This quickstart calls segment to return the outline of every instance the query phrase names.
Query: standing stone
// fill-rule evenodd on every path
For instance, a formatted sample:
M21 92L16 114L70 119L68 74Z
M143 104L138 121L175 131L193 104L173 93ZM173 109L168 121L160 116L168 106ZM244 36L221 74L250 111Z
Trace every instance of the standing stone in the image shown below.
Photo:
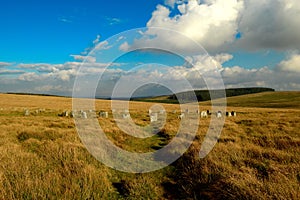
M30 111L26 109L24 112L24 116L29 116L30 115Z
M82 118L87 119L87 113L86 112L82 112Z

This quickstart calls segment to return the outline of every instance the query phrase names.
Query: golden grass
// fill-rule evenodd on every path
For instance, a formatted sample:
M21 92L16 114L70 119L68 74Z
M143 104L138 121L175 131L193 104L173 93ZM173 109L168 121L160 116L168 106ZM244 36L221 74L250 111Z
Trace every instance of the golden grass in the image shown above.
M200 120L200 126L195 140L189 150L178 160L170 166L161 170L144 174L129 174L116 171L105 166L92 157L82 144L76 132L73 119L66 117L58 117L59 113L65 110L71 110L72 105L71 98L13 95L0 94L0 199L300 199L300 110L290 108L267 108L237 107L227 107L228 112L232 110L237 111L237 117L226 118L222 134L212 152L203 159L199 159L198 154L201 144L208 129L210 118ZM110 111L109 119L99 118L99 122L110 139L117 145L129 151L138 152L149 152L162 147L170 141L177 132L179 123L178 114L173 114L172 110L179 109L178 105L163 105L168 112L167 123L162 131L156 136L145 139L138 139L124 133L115 126L115 120L111 118L110 101L96 100L96 110ZM154 103L133 102L130 107L134 122L143 126L149 123L147 111ZM30 116L24 116L24 109L30 109ZM209 109L209 105L200 105L203 110ZM39 114L34 113L38 109L44 109ZM292 105L300 104L293 100ZM234 101L238 101L236 96Z

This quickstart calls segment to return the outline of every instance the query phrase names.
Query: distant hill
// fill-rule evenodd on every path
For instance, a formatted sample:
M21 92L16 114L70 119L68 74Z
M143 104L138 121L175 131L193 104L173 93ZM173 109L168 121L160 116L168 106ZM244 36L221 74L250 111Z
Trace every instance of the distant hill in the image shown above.
M276 90L269 88L264 88L255 87L251 88L241 88L225 89L226 97L238 96L242 95L258 93L265 92L273 92ZM215 98L219 98L223 97L223 90L210 90L212 91L206 90L196 90L195 93L198 100L199 101L206 101L211 100L211 98L210 93L214 93L215 97ZM188 92L184 92L176 94L171 95L169 98L170 99L176 99L178 98L187 100L189 99L189 95L192 94L189 90Z
M210 93L214 94L215 99L223 97L223 90L194 90L196 91L191 91L183 92L175 94L162 96L153 97L139 98L134 98L131 100L142 101L152 102L169 103L178 103L178 98L187 102L192 100L195 94L199 102L203 101L207 101L211 100L211 96ZM275 90L271 88L253 87L251 88L239 88L225 89L226 97L240 96L243 95L260 93L265 92L274 92Z
M32 93L28 93L14 92L8 92L4 94L20 95L22 95L27 96L25 95L36 96L41 96L56 97L67 97L69 96L59 95L46 94Z
M227 98L227 106L232 107L249 107L270 108L277 108L296 109L300 109L300 92L298 91L286 91L282 92L268 92L238 96L231 97ZM209 102L203 102L203 104L209 104Z
M140 93L135 93L131 99L131 100L136 101L152 102L165 103L178 104L178 98L186 102L190 102L195 96L199 102L209 101L212 99L210 94L214 94L215 99L222 98L224 93L223 90L202 90L188 91L175 94L170 94L172 92L163 87L155 86L151 86L143 87ZM255 94L265 92L274 92L275 90L271 88L252 87L254 88L239 88L225 89L226 97L231 97L251 94ZM6 93L9 94L26 95L43 96L66 97L68 96L65 96L45 94L22 93ZM154 93L147 93L150 95L147 97L137 97L143 94L143 91L149 91L149 88L156 89L152 91L159 91L156 97ZM105 99L110 100L112 97L96 97L96 99ZM127 98L114 98L121 100L127 100ZM162 94L167 94L169 95L160 95Z
M271 91L265 92L255 93L237 96L228 97L226 100L228 107L234 107L257 108L265 108L288 109L300 109L300 91ZM56 97L49 95L43 95L31 94L27 95L23 93L16 95L23 95L25 98L17 98L19 102L16 106L20 106L20 101L22 105L27 103L37 99L44 102L46 108L51 108L58 105L63 105L62 109L63 108L67 108L66 103L67 102L71 103L71 98L60 97ZM168 99L173 95L164 95L166 96L152 97L138 99L134 99L134 101L141 101L163 103L178 103L177 100ZM199 106L211 106L211 101L201 101ZM2 103L8 103L6 99L5 94L0 93L2 96ZM41 96L38 98L33 98L33 96ZM218 100L214 101L217 105ZM53 102L52 98L56 98ZM278 112L282 112L279 109ZM12 95L8 95L8 97ZM10 103L14 102L9 102Z

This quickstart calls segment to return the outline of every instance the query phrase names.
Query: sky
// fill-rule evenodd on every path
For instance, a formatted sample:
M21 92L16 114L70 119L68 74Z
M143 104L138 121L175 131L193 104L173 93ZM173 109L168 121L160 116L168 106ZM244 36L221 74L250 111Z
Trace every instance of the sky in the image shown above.
M279 91L300 90L300 4L297 0L134 0L130 1L114 0L109 1L99 0L46 0L42 1L34 0L9 0L0 2L0 92L18 92L52 94L69 96L76 91L85 92L92 84L96 84L95 89L97 96L110 96L120 80L126 86L133 85L138 88L150 83L158 83L178 91L189 89L184 83L188 81L193 89L206 89L246 87L270 87ZM76 80L90 82L84 87L74 88Z

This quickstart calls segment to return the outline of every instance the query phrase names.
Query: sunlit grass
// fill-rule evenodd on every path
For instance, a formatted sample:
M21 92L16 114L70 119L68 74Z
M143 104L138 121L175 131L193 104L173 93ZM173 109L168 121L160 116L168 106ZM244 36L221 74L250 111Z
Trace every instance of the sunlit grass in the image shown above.
M199 130L191 148L178 160L170 166L161 170L144 174L132 174L119 172L105 166L96 160L86 149L81 142L77 134L73 119L68 117L59 117L58 114L65 110L71 110L71 98L9 95L0 95L0 199L300 199L300 114L298 97L299 93L292 93L290 102L282 101L281 104L292 105L287 108L254 108L252 103L244 97L234 97L228 100L230 107L227 109L237 111L237 117L226 118L224 128L217 144L207 157L200 159L198 155L201 144L208 129L210 118L200 120ZM158 134L152 137L144 139L136 138L123 132L116 126L116 122L112 117L110 110L110 101L100 101L96 102L96 110L104 110L109 112L109 118L98 118L99 123L110 140L123 149L133 152L149 152L161 148L170 142L177 132L180 121L172 111L179 110L178 105L164 105L168 115L166 124ZM129 106L135 123L141 126L147 126L150 122L147 112L153 103L134 102ZM270 98L267 93L265 99L261 96L257 97L256 107L270 107L266 105ZM30 109L30 116L24 116L24 109ZM42 113L35 114L36 109L44 109ZM210 109L207 105L199 107L204 110ZM238 102L245 107L235 107Z

